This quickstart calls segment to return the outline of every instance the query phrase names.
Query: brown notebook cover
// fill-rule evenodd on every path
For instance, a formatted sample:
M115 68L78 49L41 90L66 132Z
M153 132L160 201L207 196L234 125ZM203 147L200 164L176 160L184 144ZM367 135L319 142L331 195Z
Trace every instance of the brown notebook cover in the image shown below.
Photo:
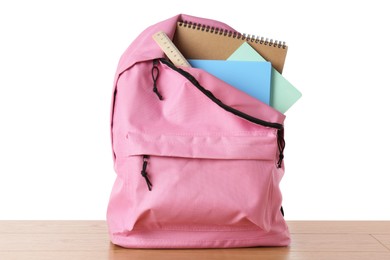
M173 41L176 46L184 56L186 59L192 59L226 60L242 43L246 41L265 59L271 62L272 66L279 72L282 73L283 68L288 48L284 42L274 41L266 39L250 37L234 32L226 31L216 28L212 28L197 24L196 25L184 22L178 22Z

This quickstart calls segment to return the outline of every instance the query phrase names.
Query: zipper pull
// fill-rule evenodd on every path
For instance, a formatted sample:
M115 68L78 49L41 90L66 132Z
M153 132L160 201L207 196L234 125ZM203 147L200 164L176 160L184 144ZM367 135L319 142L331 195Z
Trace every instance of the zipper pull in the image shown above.
M277 168L281 168L282 162L284 157L283 152L285 147L284 132L284 128L282 128L277 131L277 141L279 153L279 159L277 163Z
M153 84L153 92L158 96L159 100L163 100L163 98L161 94L159 92L157 88L157 81L159 74L159 70L157 64L158 66L158 60L156 59L153 60L153 65L151 73L152 74Z
M147 174L146 170L149 156L148 155L144 155L143 158L143 166L141 171L141 175L144 177L149 190L150 192L151 190L152 184L147 175Z

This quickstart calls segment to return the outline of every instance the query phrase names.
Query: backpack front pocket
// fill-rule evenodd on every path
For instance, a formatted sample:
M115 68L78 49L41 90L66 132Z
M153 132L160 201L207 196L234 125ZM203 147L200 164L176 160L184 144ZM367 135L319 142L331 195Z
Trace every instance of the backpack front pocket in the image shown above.
M134 230L145 229L183 230L241 230L261 228L265 231L269 231L268 206L272 197L272 174L274 166L272 161L248 160L226 160L204 159L150 156L147 169L150 181L154 185L149 193L145 179L137 172L132 173L128 186L129 198L133 202L130 206L132 214L128 225Z
M127 173L126 184L126 191L129 202L129 213L127 227L129 231L145 230L232 231L260 229L269 232L271 217L270 210L275 191L272 186L277 185L274 181L274 176L276 170L275 159L277 152L276 145L276 132L273 128L265 131L249 133L245 136L222 137L198 136L155 136L133 132L128 135L128 144L134 152L128 157L123 159L127 169L132 169Z

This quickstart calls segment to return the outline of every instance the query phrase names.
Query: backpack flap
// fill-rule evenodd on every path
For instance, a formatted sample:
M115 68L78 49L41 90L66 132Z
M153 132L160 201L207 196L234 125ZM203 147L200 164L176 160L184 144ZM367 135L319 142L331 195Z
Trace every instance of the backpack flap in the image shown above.
M187 68L193 78L198 80L201 90L187 77L164 63L158 64L159 74L157 84L163 100L159 99L153 91L153 79L149 73L142 73L151 70L153 61L148 61L135 65L131 71L125 71L118 81L118 93L113 124L113 133L119 139L114 139L114 151L117 156L125 156L141 154L149 154L170 156L202 158L261 159L276 159L279 131L283 126L284 115L269 106L220 80L208 73L194 68ZM218 101L213 100L210 95Z

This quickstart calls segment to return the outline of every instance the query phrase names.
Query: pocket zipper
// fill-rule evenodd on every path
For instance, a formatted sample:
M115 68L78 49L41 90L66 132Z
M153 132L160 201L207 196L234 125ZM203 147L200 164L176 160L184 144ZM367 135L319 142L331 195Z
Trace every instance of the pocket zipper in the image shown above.
M149 191L153 190L152 189L152 185L153 186L147 174L146 170L148 162L149 156L147 155L143 155L143 163L141 172L142 178L143 176L145 180Z
M225 110L237 116L256 124L277 129L277 139L279 154L277 165L278 168L281 168L282 162L284 157L283 152L285 147L284 132L284 126L281 124L272 122L268 122L255 117L249 115L245 113L227 105L219 99L215 97L213 93L202 86L200 84L191 74L177 67L165 58L161 58L157 59L153 60L154 67L157 60L159 60L173 70L180 74L188 80L199 90L211 100L219 106Z

